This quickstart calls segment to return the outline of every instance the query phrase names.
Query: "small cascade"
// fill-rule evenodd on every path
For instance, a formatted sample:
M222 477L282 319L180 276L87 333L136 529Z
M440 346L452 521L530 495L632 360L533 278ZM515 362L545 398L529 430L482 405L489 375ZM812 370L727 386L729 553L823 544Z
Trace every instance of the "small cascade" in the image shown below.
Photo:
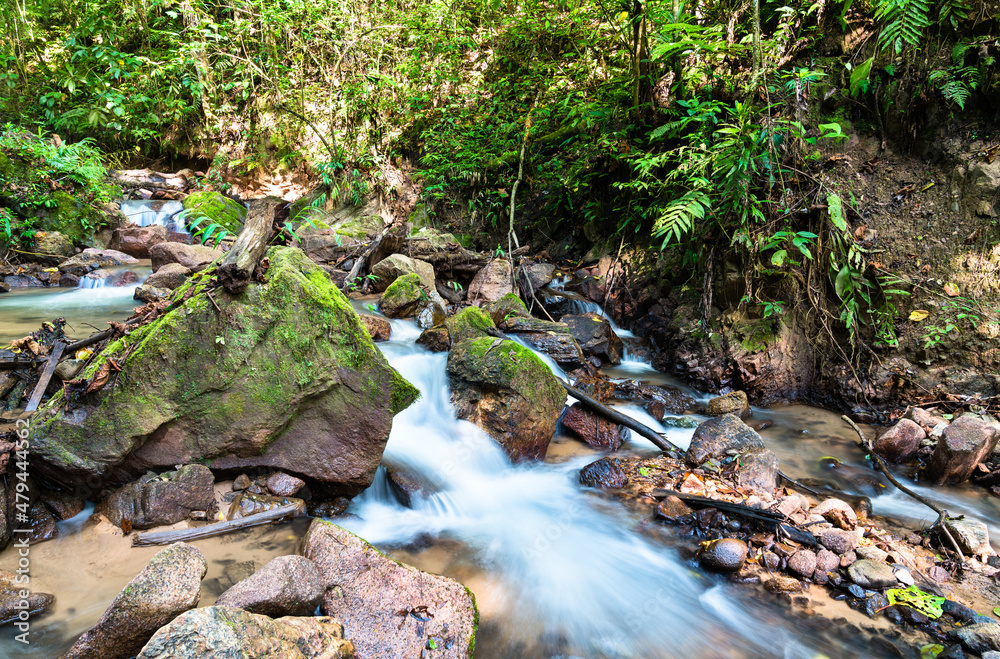
M122 200L120 204L122 213L128 218L131 223L141 226L162 225L166 227L168 232L189 235L184 221L178 217L184 208L180 201L153 200Z

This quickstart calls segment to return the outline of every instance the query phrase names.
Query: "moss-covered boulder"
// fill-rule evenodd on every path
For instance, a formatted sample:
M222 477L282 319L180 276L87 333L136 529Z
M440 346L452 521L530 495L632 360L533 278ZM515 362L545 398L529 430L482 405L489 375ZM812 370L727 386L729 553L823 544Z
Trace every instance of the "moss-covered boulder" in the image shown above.
M453 345L446 365L452 392L452 401L460 418L476 423L500 445L514 461L543 458L566 400L566 392L547 366L530 350L512 341L487 337L462 341Z
M325 483L334 491L356 493L369 485L379 464L394 414L408 406L419 392L394 371L375 347L354 309L321 269L295 247L272 247L266 284L255 283L237 297L216 293L213 300L202 292L212 278L208 274L189 280L172 295L183 303L159 319L108 345L81 376L92 382L112 358L122 370L91 394L57 394L36 416L32 425L33 469L62 483L117 481L178 464L201 462L212 468L237 469L259 466L276 468Z
M203 229L214 223L233 235L238 234L247 214L247 208L240 203L217 192L204 190L192 193L185 198L182 203L184 208L187 212L186 222L189 226L200 217L205 218L198 225L197 229Z
M394 318L405 317L413 315L419 310L420 304L427 297L421 285L420 275L412 273L398 278L386 289L380 299L379 305L382 312L387 316Z
M452 344L457 344L464 340L489 336L491 331L496 332L496 327L491 317L479 308L470 306L463 309L449 318L445 322Z
M372 269L372 274L377 277L373 286L374 292L382 292L397 279L404 275L414 273L418 275L423 286L429 291L435 290L435 271L431 264L418 259L414 259L402 254L392 254L376 264Z
M531 314L522 300L518 296L513 293L509 293L498 300L483 305L484 310L489 314L495 324L499 325L509 318L530 318Z

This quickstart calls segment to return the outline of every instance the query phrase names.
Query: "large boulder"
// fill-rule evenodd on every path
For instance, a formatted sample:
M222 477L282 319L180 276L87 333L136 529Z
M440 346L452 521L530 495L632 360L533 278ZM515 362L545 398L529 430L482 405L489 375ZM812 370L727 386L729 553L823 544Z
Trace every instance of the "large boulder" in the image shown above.
M720 460L727 457L738 456L739 465L737 476L740 485L755 490L771 493L776 486L779 465L776 456L766 448L760 435L748 426L735 414L726 414L701 423L696 429L685 457L688 464L694 467L699 466L708 460Z
M467 297L470 302L493 302L499 300L508 294L515 292L512 282L512 271L510 262L505 259L495 259L482 268L474 277L468 288Z
M194 293L173 311L110 344L80 376L92 382L114 357L122 370L93 392L76 394L68 407L65 390L52 398L36 415L32 425L32 462L38 473L63 483L116 481L181 464L201 462L214 469L268 467L315 479L340 494L355 494L371 484L387 440L393 415L414 401L419 392L389 366L368 335L347 299L302 251L288 246L270 249L266 284L253 283L240 296L216 295L213 302L203 292L208 276L188 283Z
M156 632L138 655L137 659L191 659L196 657L204 659L351 659L355 657L353 644L344 638L343 625L335 619L327 617L284 617L276 619L234 608L213 606L185 612Z
M623 351L622 341L612 329L607 319L595 313L587 313L578 315L566 315L561 317L561 322L566 323L570 333L577 340L585 355L598 357L605 363L618 364L622 361Z
M433 266L425 261L411 258L402 254L392 254L376 264L372 269L372 274L377 277L373 284L373 291L382 292L399 277L409 274L417 274L422 285L429 291L435 291L435 274Z
M921 425L910 419L904 418L899 420L896 424L882 432L873 444L873 449L875 453L891 463L900 464L907 462L915 458L922 440L927 436Z
M42 231L35 234L33 251L39 254L45 255L50 258L43 259L46 263L57 262L63 257L73 256L75 252L75 248L73 242L63 234L57 231Z
M215 605L231 607L275 618L282 616L305 616L313 614L321 602L325 589L321 576L312 561L302 556L290 555L275 558L252 575L229 588L216 600Z
M156 554L147 565L119 594L95 626L83 634L63 657L63 659L82 659L86 658L121 659L135 656L155 632L180 614L195 607L200 599L201 582L207 570L207 563L199 550L184 543L175 543Z
M198 191L187 196L182 203L185 210L185 223L190 227L197 219L201 218L196 230L205 228L213 224L217 224L223 229L234 235L238 234L247 214L247 208L237 201L213 191Z
M316 564L326 588L321 610L324 615L334 616L344 624L345 635L354 643L358 657L362 659L405 659L428 656L459 659L471 658L479 616L473 593L459 583L449 578L424 572L389 558L360 538L329 522L317 519L312 522L304 539L304 555Z
M130 264L134 264L138 262L136 258L116 250L100 250L88 248L82 252L63 262L58 266L60 273L74 275L78 277L82 277L94 270L105 267Z
M170 263L177 263L195 272L202 270L223 254L222 250L201 245L191 245L175 242L163 242L151 246L149 250L149 256L151 260L153 272L157 272L164 266Z
M96 512L103 514L118 527L125 521L130 522L132 527L142 529L156 526L173 524L188 518L192 511L207 511L214 501L214 477L210 469L202 465L185 465L176 470L159 475L148 474L116 490L98 505Z
M168 238L167 226L155 224L144 226L139 226L135 224L129 224L114 230L110 244L111 248L141 259L150 258L149 251L152 246L160 243L167 242Z
M149 275L145 281L144 285L161 289L173 290L181 286L192 273L191 269L178 263L167 263L159 268L156 272Z
M585 360L584 354L580 346L569 330L566 324L542 320L530 317L508 317L499 324L501 328L510 334L514 334L536 347L540 351L548 355L562 367L569 369L578 368Z
M467 339L481 338L498 333L495 325L490 316L478 307L466 307L447 319L445 323L451 343L456 345Z
M387 316L394 318L411 316L416 314L427 295L422 287L420 277L415 272L398 278L386 288L379 301L379 308Z
M453 402L459 418L475 422L505 450L512 460L539 459L544 457L566 399L565 390L546 365L530 350L512 341L484 337L460 342L452 347L447 364Z
M962 482L968 479L977 465L992 453L997 443L998 435L994 427L982 420L971 415L964 415L953 421L944 431L936 446L927 469L927 477L938 484Z
M575 403L564 412L561 422L566 429L593 448L616 450L626 441L630 438L630 431L626 428L588 410L579 403Z

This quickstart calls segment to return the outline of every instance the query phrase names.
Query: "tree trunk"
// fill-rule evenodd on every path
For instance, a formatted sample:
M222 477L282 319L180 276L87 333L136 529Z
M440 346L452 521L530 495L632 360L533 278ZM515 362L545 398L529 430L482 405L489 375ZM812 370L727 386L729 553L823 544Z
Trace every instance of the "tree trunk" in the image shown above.
M218 274L219 281L228 292L235 295L243 292L253 276L254 272L268 248L270 241L274 234L274 225L282 219L281 214L287 215L287 202L277 197L268 197L253 204L248 213L243 229L238 236L232 248L224 258Z

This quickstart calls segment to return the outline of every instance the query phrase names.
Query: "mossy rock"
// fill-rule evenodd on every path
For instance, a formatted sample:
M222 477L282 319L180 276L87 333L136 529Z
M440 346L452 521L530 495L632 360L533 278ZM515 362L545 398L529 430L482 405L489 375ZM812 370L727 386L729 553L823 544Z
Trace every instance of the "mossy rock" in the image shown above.
M452 401L459 417L477 424L493 438L514 461L538 459L543 458L565 404L567 393L551 371L534 352L512 341L485 337L454 343L448 359L447 370L452 391Z
M381 216L374 215L351 217L338 224L334 227L337 233L342 236L363 240L373 239L379 235L385 227L385 223Z
M490 336L489 330L496 330L496 326L491 317L478 307L471 306L463 309L445 321L452 344L456 344L464 340Z
M205 217L194 230L202 230L214 223L234 236L239 233L247 214L247 208L238 202L227 197L217 192L205 190L192 193L185 198L182 203L184 208L188 213L186 217L186 223L189 227L198 217Z
M394 318L410 316L416 313L421 301L426 297L421 285L421 278L416 272L399 277L388 286L380 299L379 305L382 312L387 316Z
M266 284L254 283L240 296L215 296L214 302L203 292L212 278L207 274L187 280L170 298L183 303L164 316L109 344L81 376L91 381L112 357L123 368L102 389L67 400L65 390L53 397L37 414L32 426L32 465L38 472L64 484L126 478L152 470L196 461L218 469L276 468L325 483L334 491L353 495L369 485L379 464L394 414L411 404L420 393L390 367L365 330L355 310L322 270L297 248L276 246L267 253L270 261Z
M523 301L515 293L509 293L498 300L484 305L484 309L490 316L495 324L499 325L505 320L509 318L520 317L531 317L530 313Z

